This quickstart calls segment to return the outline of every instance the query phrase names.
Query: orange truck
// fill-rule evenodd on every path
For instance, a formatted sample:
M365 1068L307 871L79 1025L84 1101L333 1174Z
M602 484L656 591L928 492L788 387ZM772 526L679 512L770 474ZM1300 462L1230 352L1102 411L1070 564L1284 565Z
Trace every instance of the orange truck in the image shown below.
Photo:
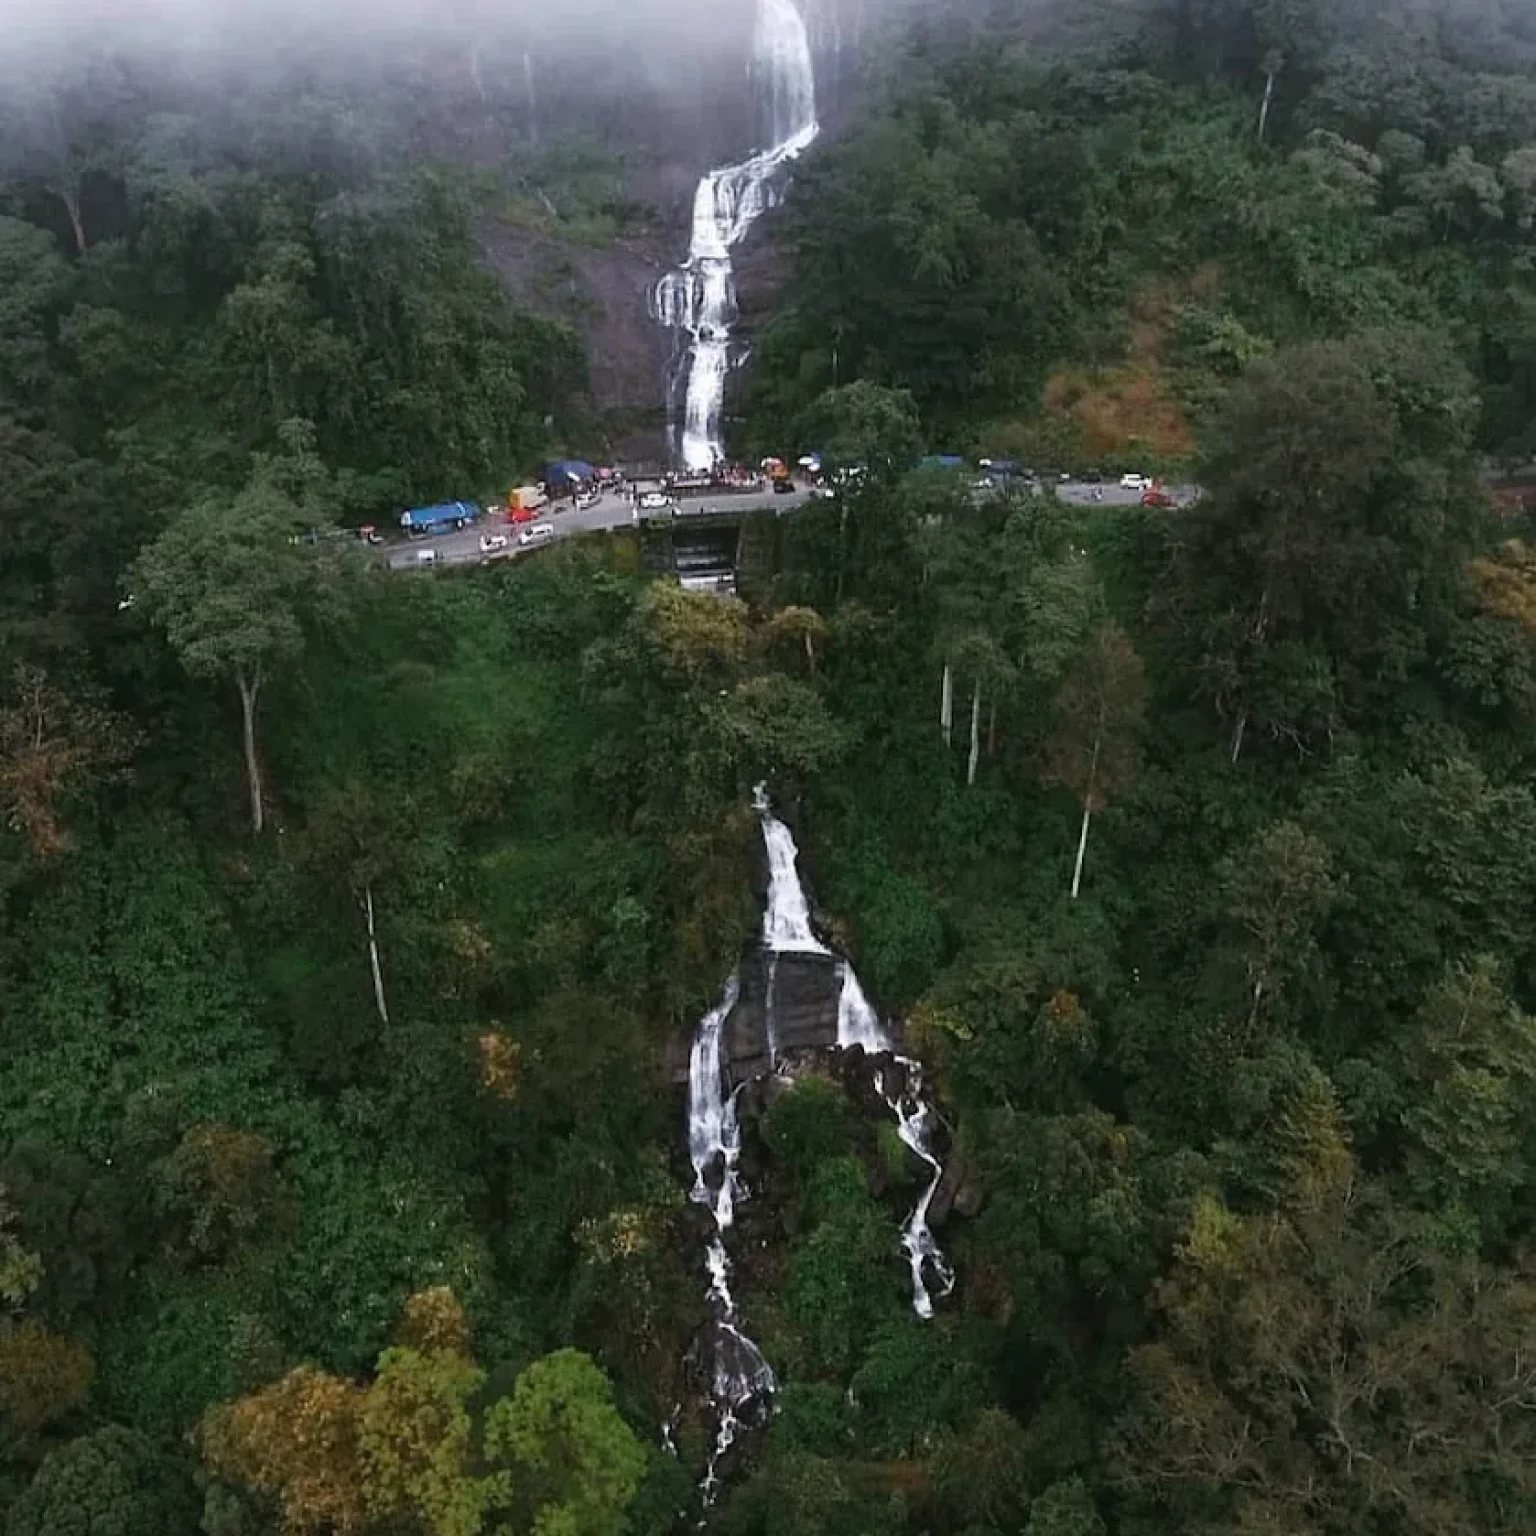
M509 519L514 522L526 522L532 520L539 510L548 505L548 497L540 486L529 485L512 489L508 495L508 511Z

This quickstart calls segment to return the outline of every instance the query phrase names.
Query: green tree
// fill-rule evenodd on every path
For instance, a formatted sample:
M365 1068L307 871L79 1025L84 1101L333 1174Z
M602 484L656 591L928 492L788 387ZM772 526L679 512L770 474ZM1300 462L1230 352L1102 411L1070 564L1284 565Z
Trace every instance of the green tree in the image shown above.
M259 460L244 488L232 497L210 493L180 513L141 555L134 568L134 593L193 675L233 681L240 698L243 750L253 833L260 834L265 824L265 802L256 728L257 707L264 685L303 653L305 611L317 594L316 563L298 541L315 526L318 494L306 433L297 433L298 454Z
M1092 1494L1078 1476L1053 1484L1032 1502L1024 1536L1105 1536L1107 1528L1099 1513Z
M505 1495L504 1479L495 1475L475 1476L470 1473L472 1425L468 1404L484 1383L484 1372L456 1350L391 1348L380 1357L377 1375L363 1399L358 1431L367 1505L375 1518L418 1520L431 1536L478 1536L488 1511Z
M1231 758L1238 760L1250 725L1259 720L1275 738L1299 743L1336 727L1340 703L1367 704L1374 688L1424 659L1430 627L1455 605L1476 512L1467 448L1473 405L1465 372L1437 337L1407 332L1365 334L1350 341L1294 347L1254 366L1227 403L1205 477L1208 491L1177 527L1170 597L1202 687L1232 725Z
M511 1508L518 1527L542 1536L617 1536L623 1527L625 1512L640 1483L646 1460L644 1450L613 1404L611 1386L593 1361L581 1352L567 1348L534 1362L519 1375L511 1396L492 1406L485 1420L486 1453L510 1463Z
M187 1468L154 1448L143 1436L115 1424L72 1440L48 1453L31 1484L8 1513L6 1536L160 1536L196 1529L199 1504Z
M1110 797L1128 786L1136 766L1137 742L1145 711L1146 688L1141 661L1120 628L1112 623L1100 628L1074 667L1056 700L1057 727L1047 747L1047 779L1071 789L1082 804L1082 817L1070 892L1073 901L1079 897L1091 814L1107 805Z
M1301 1530L1344 1536L1383 1521L1405 1535L1512 1536L1528 1522L1536 1494L1531 1375L1522 1344L1533 1323L1533 1299L1516 1280L1427 1249L1379 1189L1360 1182L1347 1160L1327 1199L1294 1216L1239 1217L1209 1198L1198 1208L1173 1270L1157 1293L1159 1324L1154 1340L1134 1350L1131 1364L1144 1398L1124 1421L1123 1461L1133 1480L1165 1502L1175 1520L1189 1532ZM1502 1495L1489 1507L1467 1491L1487 1479Z
M1497 963L1487 955L1453 966L1428 994L1416 1018L1403 1061L1401 1120L1413 1143L1409 1161L1412 1179L1432 1198L1476 1215L1488 1226L1487 1237L1495 1236L1507 1220L1508 1201L1527 1188L1536 1169L1536 1141L1529 1130L1536 1103L1536 1022L1513 1002L1503 987Z
M1292 822L1282 821L1267 825L1248 845L1225 859L1218 872L1224 888L1228 909L1249 936L1248 977L1251 989L1247 1025L1250 1034L1255 1027L1263 999L1274 996L1285 973L1298 968L1311 929L1334 895L1328 850L1323 843Z

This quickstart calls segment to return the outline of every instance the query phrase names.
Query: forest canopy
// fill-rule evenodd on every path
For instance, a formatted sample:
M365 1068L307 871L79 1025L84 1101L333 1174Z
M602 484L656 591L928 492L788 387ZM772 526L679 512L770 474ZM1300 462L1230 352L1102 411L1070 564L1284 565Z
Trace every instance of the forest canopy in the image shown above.
M924 1064L951 1169L935 1219L958 1281L929 1322L915 1316L898 1230L929 1176L835 1051L740 1097L747 1200L733 1251L741 1316L779 1378L772 1416L732 1447L708 1528L746 1536L1525 1536L1536 1520L1536 537L1488 465L1533 450L1536 32L1518 6L1129 0L1065 10L943 7L871 58L850 120L804 163L775 231L787 275L743 405L742 440L862 467L827 498L743 521L738 598L693 591L654 571L655 541L626 527L480 566L392 573L352 536L411 502L504 493L580 416L582 338L511 303L481 260L484 186L346 96L241 96L222 117L159 81L58 96L51 118L8 98L0 216L0 1533L144 1536L654 1536L696 1527L711 1436L699 1335L710 1313L679 1086L693 1030L762 923L756 783L793 827L817 922ZM1082 472L1178 470L1200 494L1176 507L1072 501L1037 481L983 485L918 456L956 448Z

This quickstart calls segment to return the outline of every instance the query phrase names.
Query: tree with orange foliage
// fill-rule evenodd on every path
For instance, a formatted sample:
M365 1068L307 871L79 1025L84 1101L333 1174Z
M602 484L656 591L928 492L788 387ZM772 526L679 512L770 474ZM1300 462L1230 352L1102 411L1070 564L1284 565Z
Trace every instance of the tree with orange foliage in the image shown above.
M121 723L111 716L67 696L41 670L21 664L14 670L10 700L0 710L0 811L9 826L25 835L34 854L41 859L55 856L68 845L60 820L63 799L93 772L120 762L132 744Z
M89 1351L79 1342L53 1333L33 1320L8 1327L0 1326L0 1422L27 1438L67 1415L86 1401L95 1370Z
M362 1530L365 1517L360 1426L364 1388L303 1364L276 1383L238 1402L213 1410L204 1422L202 1440L204 1459L211 1470L227 1480L277 1495L285 1533L329 1531L341 1536Z
M644 1468L645 1452L612 1403L611 1387L587 1356L569 1349L535 1362L519 1377L512 1395L487 1410L481 1439L474 1407L487 1376L468 1354L468 1323L452 1291L440 1286L411 1297L400 1327L402 1343L383 1351L374 1380L365 1387L302 1365L265 1390L208 1414L203 1427L203 1454L210 1471L232 1482L276 1495L286 1536L347 1536L371 1528L415 1530L431 1536L479 1536L494 1512L512 1509L519 1529L560 1531L565 1536L616 1536Z

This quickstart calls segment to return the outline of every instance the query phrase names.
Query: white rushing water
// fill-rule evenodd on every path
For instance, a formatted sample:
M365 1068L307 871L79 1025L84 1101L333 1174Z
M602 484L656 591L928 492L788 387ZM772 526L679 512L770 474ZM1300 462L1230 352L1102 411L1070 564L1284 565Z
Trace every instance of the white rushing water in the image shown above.
M809 905L797 869L798 850L788 827L773 815L765 784L759 784L754 791L754 806L760 819L769 866L769 888L762 929L763 943L772 955L788 952L828 954L827 948L816 939L811 927Z
M724 1239L733 1222L740 1189L738 1174L740 1139L735 1092L726 1092L722 1040L724 1026L738 999L739 977L732 974L717 1005L700 1021L691 1052L689 1084L689 1151L695 1179L689 1198L710 1210L714 1225L706 1252L712 1347L711 1398L716 1417L715 1435L702 1488L705 1505L712 1503L719 1487L719 1461L734 1442L741 1426L755 1413L765 1413L776 1385L772 1371L754 1343L743 1333L729 1281L731 1268Z
M689 470L711 469L723 456L720 427L725 384L731 365L731 329L738 315L730 253L761 215L775 205L782 193L782 168L804 151L819 134L812 61L805 24L793 0L758 0L752 50L753 73L766 122L769 146L740 163L712 170L699 181L694 200L689 254L684 266L663 276L652 296L652 313L661 325L687 333L686 384L681 422L669 421L673 450Z
M716 1417L715 1434L701 1491L707 1507L718 1493L720 1460L734 1443L742 1426L766 1415L777 1383L759 1349L741 1328L738 1308L730 1286L731 1264L724 1241L744 1193L738 1174L741 1146L736 1089L727 1091L723 1033L741 992L739 974L732 973L718 1002L697 1025L690 1057L688 1113L689 1154L695 1177L690 1198L710 1211L714 1225L706 1251L712 1347L711 1401ZM955 1278L928 1225L928 1212L943 1171L932 1149L938 1124L924 1093L920 1062L895 1053L893 1039L866 998L851 963L839 961L840 982L836 1044L839 1049L861 1048L868 1056L889 1061L876 1068L875 1087L896 1116L901 1139L931 1170L931 1177L901 1233L911 1272L914 1310L924 1318L932 1316L934 1297L948 1295ZM769 886L761 939L768 957L765 1023L771 1071L778 1067L774 1029L774 993L780 954L832 954L812 930L809 903L797 870L798 851L789 828L773 814L765 785L753 793L769 865Z
M852 965L844 960L838 1012L838 1045L840 1049L861 1048L868 1055L893 1054L900 1086L890 1089L885 1069L876 1071L875 1086L897 1118L899 1138L931 1169L931 1177L903 1230L903 1247L910 1265L914 1310L924 1319L932 1316L935 1290L940 1297L950 1294L955 1276L928 1224L928 1213L944 1169L932 1150L936 1129L933 1109L923 1096L922 1065L914 1058L895 1055L893 1041L866 998Z

